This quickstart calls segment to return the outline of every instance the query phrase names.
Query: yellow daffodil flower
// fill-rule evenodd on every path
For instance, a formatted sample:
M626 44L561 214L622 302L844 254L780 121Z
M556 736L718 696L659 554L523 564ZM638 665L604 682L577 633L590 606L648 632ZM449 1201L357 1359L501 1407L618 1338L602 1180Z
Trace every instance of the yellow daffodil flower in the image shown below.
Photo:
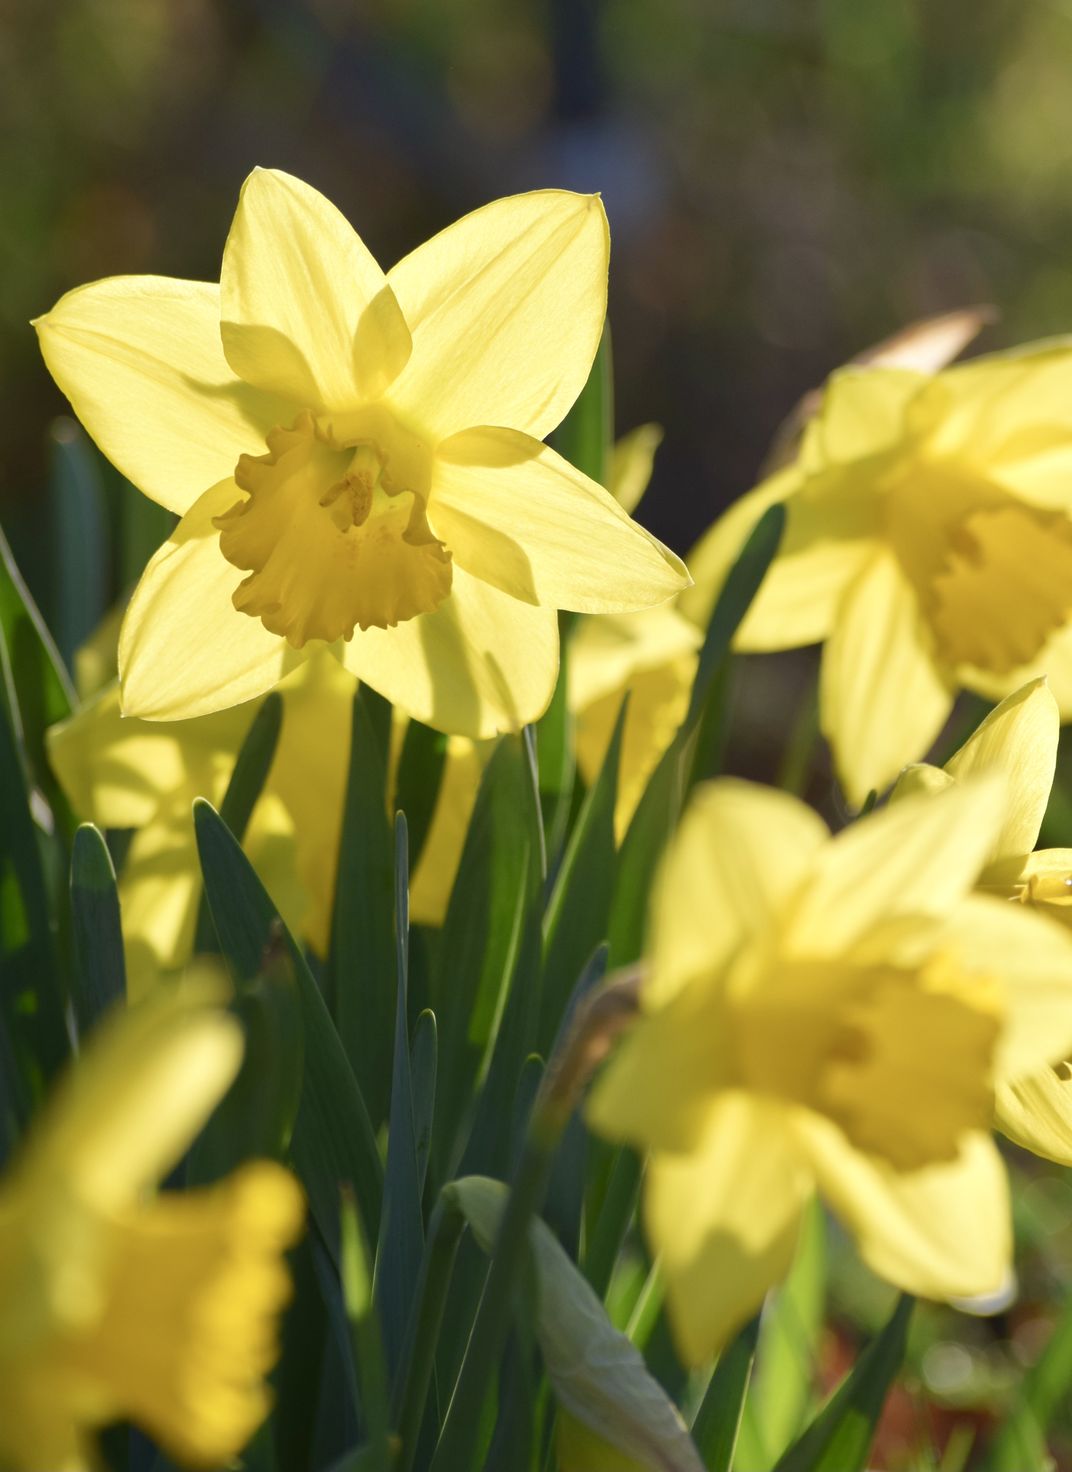
M407 712L438 729L479 738L532 721L550 700L557 668L557 608L614 613L663 602L689 581L681 561L627 517L613 497L543 444L584 385L603 329L609 245L599 198L548 190L497 201L455 223L384 274L342 215L316 191L285 173L258 169L246 180L224 252L220 286L152 277L113 278L69 292L36 326L46 362L92 437L136 486L183 518L144 572L126 615L119 646L124 713L158 720L199 716L252 699L325 644L348 669Z
M891 795L896 799L920 790L941 790L974 774L999 773L1007 782L1007 811L977 885L984 891L1028 906L1051 919L1072 925L1072 849L1034 850L1046 809L1055 771L1059 732L1058 707L1044 680L1035 680L1004 700L942 769L920 764L907 768ZM996 1098L996 1122L1003 1132L1026 1149L1065 1165L1072 1165L1072 1067L1069 1059L1057 1058L1031 1075L998 1087Z
M884 790L903 766L927 753L962 686L996 699L1047 673L1064 720L1072 715L1072 344L1063 338L985 357L932 374L890 367L847 368L832 376L794 462L772 476L723 515L689 558L697 587L683 598L682 609L701 622L741 544L765 507L783 501L789 514L781 550L739 631L738 648L763 651L823 642L820 688L821 723L847 797L859 805L870 789Z
M910 797L832 837L814 812L785 794L726 779L699 789L661 869L652 902L649 970L642 989L642 1016L595 1085L588 1117L598 1132L649 1150L643 1220L665 1276L669 1311L681 1354L690 1365L704 1362L753 1311L790 1264L804 1204L818 1187L875 1271L909 1292L940 1298L993 1292L1006 1278L1010 1251L1008 1189L1002 1162L990 1134L994 1085L1032 1075L1072 1042L1072 937L1027 909L969 893L992 850L1007 811L1003 784L995 777L965 782L947 793Z
M303 1195L290 1173L270 1161L250 1163L210 1188L147 1195L181 1156L234 1077L243 1052L239 1025L199 987L163 989L150 1003L107 1019L63 1082L0 1187L0 1463L19 1472L74 1472L94 1466L92 1433L115 1419L135 1421L184 1466L220 1466L238 1454L270 1407L265 1377L278 1356L277 1320L291 1290L283 1253L298 1237L303 1215Z

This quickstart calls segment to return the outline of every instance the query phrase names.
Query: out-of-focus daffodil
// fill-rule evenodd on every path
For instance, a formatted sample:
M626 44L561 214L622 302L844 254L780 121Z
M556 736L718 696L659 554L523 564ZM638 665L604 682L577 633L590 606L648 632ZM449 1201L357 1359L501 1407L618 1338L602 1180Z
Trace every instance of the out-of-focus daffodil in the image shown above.
M870 1267L907 1291L940 1298L993 1292L1005 1279L1011 1250L1005 1170L990 1135L994 1084L1030 1076L1072 1042L1072 938L1025 908L969 893L991 853L1006 811L1003 783L991 776L946 792L909 798L831 838L820 818L792 797L731 780L700 790L662 867L653 898L649 971L642 990L642 1017L595 1086L588 1117L600 1132L650 1150L643 1216L667 1283L668 1303L681 1352L689 1363L701 1363L752 1313L791 1260L803 1206L817 1187L851 1232Z
M93 438L134 484L183 518L140 579L122 628L120 662L124 713L158 720L204 715L256 697L325 644L346 667L410 714L444 731L482 738L533 719L549 702L558 665L557 609L614 613L661 603L689 581L681 561L629 519L613 497L540 442L562 419L586 380L604 325L608 255L607 223L599 198L549 190L498 201L460 220L384 274L342 215L314 189L283 173L258 169L246 180L225 249L220 286L152 277L113 278L70 292L36 325L46 362Z
M1004 700L942 769L921 764L906 768L893 792L894 799L925 789L937 792L971 775L997 772L1007 781L1007 812L977 884L986 892L1028 905L1051 918L1072 925L1072 848L1033 851L1045 813L1055 771L1059 732L1059 709L1044 680L1037 679ZM996 1119L1000 1129L1024 1148L1068 1166L1072 1163L1072 1069L1067 1059L1053 1059L1035 1073L997 1088Z
M889 784L903 766L924 754L938 733L961 686L996 699L1047 673L1064 719L1072 715L1072 342L1061 339L974 360L933 374L890 367L847 368L831 377L795 460L733 506L700 543L689 562L698 583L682 600L683 609L701 621L751 527L769 504L784 501L788 516L782 547L739 632L738 647L759 652L823 642L820 695L822 729L831 743L841 783L852 803Z
M163 989L151 1001L107 1020L67 1077L0 1187L0 1462L20 1472L73 1472L93 1465L93 1431L116 1419L136 1422L183 1464L215 1467L231 1461L264 1418L270 1404L265 1378L278 1355L278 1316L291 1291L283 1253L298 1238L303 1215L302 1193L290 1173L272 1162L252 1162L208 1189L149 1194L189 1144L235 1075L243 1051L239 1026L200 987Z

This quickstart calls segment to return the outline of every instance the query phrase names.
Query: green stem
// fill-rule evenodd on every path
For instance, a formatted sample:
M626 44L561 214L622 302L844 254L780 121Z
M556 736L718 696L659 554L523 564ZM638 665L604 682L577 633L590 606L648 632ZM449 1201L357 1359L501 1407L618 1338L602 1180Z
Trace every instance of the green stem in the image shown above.
M446 1188L440 1193L429 1224L428 1238L415 1295L413 1315L392 1400L391 1423L397 1428L400 1444L394 1463L394 1472L409 1472L416 1454L455 1257L466 1220Z

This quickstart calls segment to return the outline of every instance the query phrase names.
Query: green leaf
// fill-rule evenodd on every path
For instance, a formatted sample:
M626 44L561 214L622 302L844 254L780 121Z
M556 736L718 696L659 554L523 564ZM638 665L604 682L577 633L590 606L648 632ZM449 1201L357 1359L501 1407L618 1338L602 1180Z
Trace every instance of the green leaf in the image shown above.
M1072 1297L1066 1296L1050 1336L1041 1354L1024 1374L1014 1401L1002 1422L996 1429L980 1465L982 1472L1021 1472L1028 1468L1042 1468L1052 1465L1046 1442L1046 1433L1057 1415L1065 1410L1072 1385Z
M805 1432L776 1463L776 1472L863 1472L885 1398L904 1360L908 1326L915 1300L908 1295L902 1294L889 1321L857 1360L856 1365Z
M642 952L648 900L658 860L676 824L693 772L697 740L705 734L714 741L717 716L705 716L708 701L719 696L723 682L717 677L730 655L732 640L777 551L785 520L784 506L770 506L752 530L717 599L702 646L685 721L659 763L635 811L619 855L609 932L612 967L633 962Z
M465 1144L474 1096L487 1071L517 962L527 915L532 905L532 823L518 821L531 807L531 781L519 739L505 736L498 742L484 770L447 913L432 982L432 998L440 1028L440 1037L433 1139L434 1178L441 1181L451 1176Z
M709 1472L729 1472L732 1465L755 1352L760 1320L758 1315L744 1326L719 1357L693 1422L692 1435Z
M370 1455L369 1467L386 1472L390 1465L388 1383L380 1320L374 1301L371 1266L359 1214L349 1191L343 1191L341 1203L340 1267L344 1303L352 1335L354 1360L358 1381L360 1403Z
M448 737L411 718L405 729L395 783L394 807L406 813L409 836L410 872L414 872L418 865L437 805L447 753Z
M304 1066L300 1101L290 1152L308 1195L313 1217L336 1263L339 1251L338 1201L341 1184L352 1183L363 1221L377 1221L381 1210L382 1168L365 1103L322 997L302 955L238 843L209 803L200 798L194 802L194 824L205 887L221 950L239 979L255 975L274 925L279 925L294 968L304 1040Z
M638 1349L610 1323L602 1304L544 1222L532 1218L527 1232L538 1284L536 1335L553 1392L560 1406L604 1440L643 1466L662 1472L703 1472L703 1463L676 1408L646 1368ZM483 1251L491 1252L499 1236L508 1194L502 1183L479 1177L466 1177L450 1187Z
M283 719L283 702L278 692L273 691L266 697L251 724L240 749L218 814L240 844L243 840L254 808L262 792L276 753ZM214 948L214 929L206 898L203 893L199 908L195 934L195 953L209 952Z
M414 1032L411 1053L411 1074L412 1078L414 1131L420 1187L423 1193L431 1147L434 1113L437 1066L437 1028L435 1014L426 1008L418 1017Z
M70 885L75 957L73 1001L79 1036L84 1038L104 1013L125 996L125 967L116 878L110 855L102 834L91 824L84 824L76 830L72 850Z
M383 726L383 699L366 686L358 687L353 704L350 761L338 866L329 968L332 977L339 1034L368 1106L373 1125L378 1127L387 1117L391 1082L391 1055L382 1043L392 1032L397 993L395 945L392 924L394 864L386 801L388 727Z
M793 1265L782 1286L769 1296L762 1319L757 1363L741 1429L741 1465L771 1467L792 1440L800 1434L812 1406L818 1380L819 1345L824 1321L826 1276L825 1216L820 1202L816 1196L805 1213Z
M422 1192L416 1141L408 1027L408 875L406 818L400 811L395 823L395 917L398 977L387 1159L376 1261L376 1293L383 1329L383 1345L389 1375L393 1378L398 1369L414 1290L423 1254Z
M59 649L67 668L72 669L75 651L92 634L108 606L108 525L103 490L94 453L80 427L72 419L58 419L51 428L51 463L49 489L54 551L53 624Z
M583 1264L586 1277L600 1298L606 1294L623 1241L631 1223L639 1196L642 1171L640 1157L628 1145L611 1148L600 1144L600 1150L609 1151L609 1165L606 1171L606 1186L600 1193L589 1190L586 1206L588 1224L587 1247Z
M623 701L597 781L587 794L572 833L548 903L543 926L543 956L538 1046L545 1051L550 1047L577 976L596 947L605 940L614 888L616 857L614 822L621 746L628 701Z

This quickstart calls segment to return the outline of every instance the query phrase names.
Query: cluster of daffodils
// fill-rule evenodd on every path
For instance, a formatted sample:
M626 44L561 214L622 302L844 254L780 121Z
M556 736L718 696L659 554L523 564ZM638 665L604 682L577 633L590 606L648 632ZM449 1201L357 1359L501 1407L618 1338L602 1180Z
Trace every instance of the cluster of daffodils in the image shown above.
M621 847L651 776L684 727L710 614L754 526L775 503L787 511L782 544L735 638L744 652L822 644L819 711L841 787L854 809L892 788L886 804L837 833L795 797L729 778L696 789L653 884L637 1017L597 1077L586 1108L593 1129L644 1154L643 1225L663 1276L680 1359L701 1366L750 1318L792 1262L804 1209L818 1191L876 1273L910 1293L946 1300L997 1293L1012 1277L1009 1184L994 1129L1036 1154L1072 1165L1072 849L1034 852L1054 777L1060 721L1072 717L1072 349L1063 341L946 367L969 333L947 323L922 349L900 346L837 373L809 405L787 458L709 530L685 565L634 520L659 437L648 425L618 443L603 488L544 443L585 386L604 330L609 238L599 199L550 190L503 200L467 216L384 273L335 207L292 176L259 169L245 182L216 283L118 277L71 291L36 325L46 363L95 442L132 483L179 518L130 597L79 664L79 709L47 734L51 767L79 817L132 835L119 876L129 1004L101 1027L0 1183L0 1461L20 1470L91 1465L93 1433L114 1421L134 1421L180 1463L217 1467L236 1455L264 1418L303 1193L283 1165L259 1161L206 1188L158 1190L236 1076L243 1033L216 989L189 980L202 889L190 805L198 796L220 805L261 702L278 687L282 731L242 841L282 920L317 964L329 958L358 682L391 702L388 796L392 803L408 723L443 733L442 774L410 886L409 916L431 930L443 924L484 771L498 739L538 721L557 689L563 620L565 725L582 787L595 787L623 709L612 829ZM960 689L1003 701L943 769L924 764Z

